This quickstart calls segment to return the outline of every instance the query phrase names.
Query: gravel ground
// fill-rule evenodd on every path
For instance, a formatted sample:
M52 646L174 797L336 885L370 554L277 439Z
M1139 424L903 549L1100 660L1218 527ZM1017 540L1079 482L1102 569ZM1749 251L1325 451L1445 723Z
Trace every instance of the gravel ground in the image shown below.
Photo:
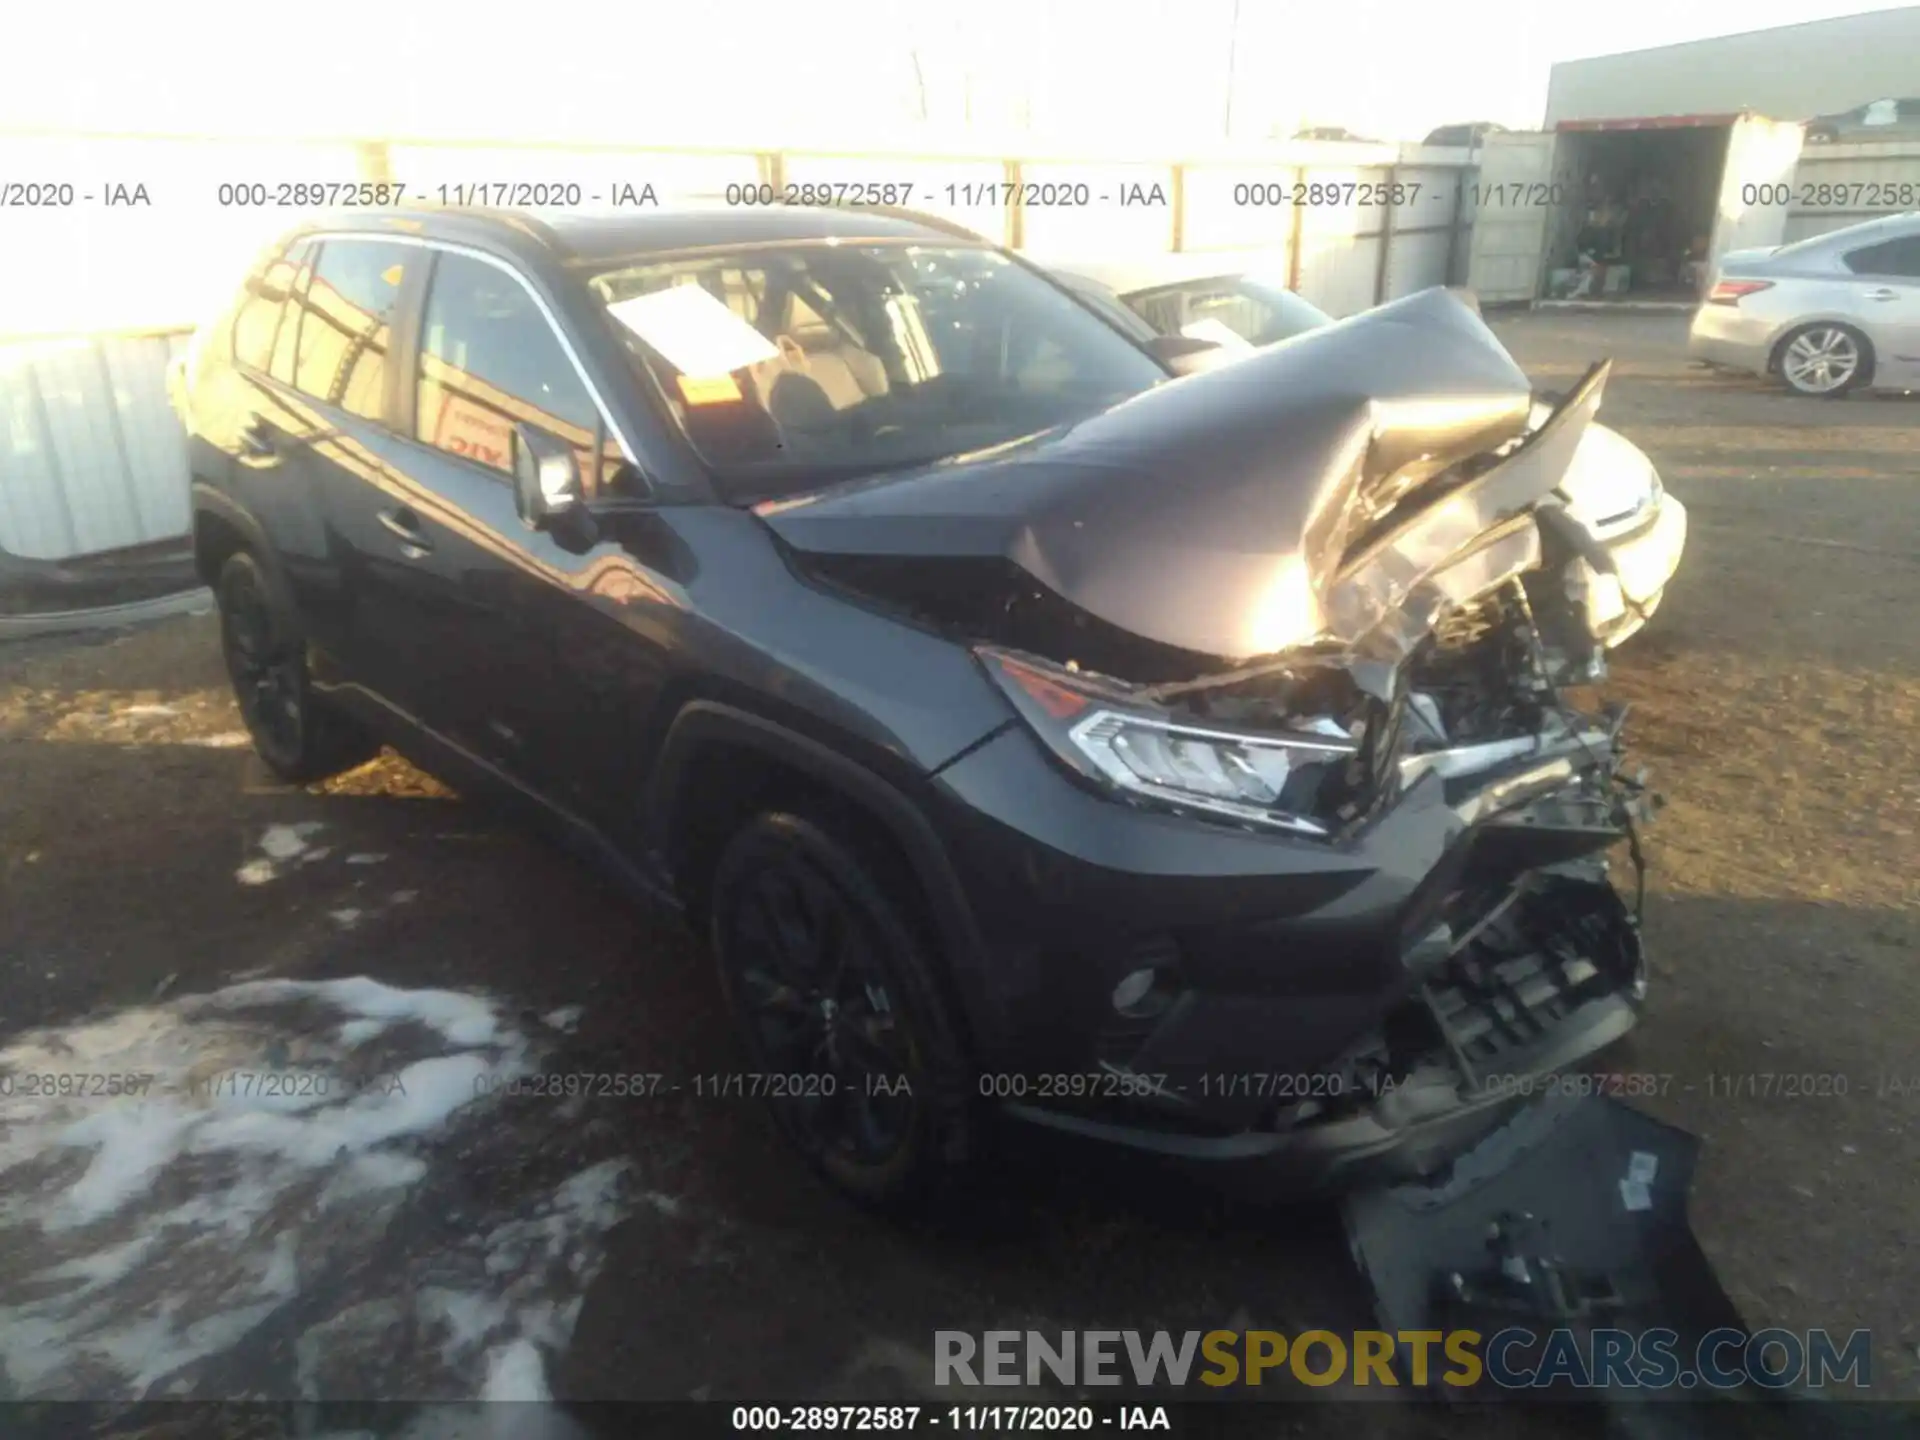
M1612 693L1636 702L1629 733L1670 803L1650 835L1651 1011L1616 1066L1653 1077L1648 1107L1705 1138L1694 1208L1696 1229L1750 1325L1873 1329L1876 1390L1920 1397L1920 1262L1908 1233L1912 1196L1920 1193L1920 1058L1913 1046L1920 881L1919 504L1920 410L1907 398L1811 402L1685 366L1682 318L1522 315L1496 326L1541 385L1567 384L1593 356L1617 358L1604 417L1648 450L1694 517L1688 558L1656 621L1618 655ZM207 616L103 640L19 642L0 651L0 1038L260 977L320 980L369 974L392 986L485 991L522 1018L580 1009L549 1069L686 1076L732 1067L734 1055L700 951L671 918L625 909L588 873L391 758L311 793L270 784L237 736ZM835 1202L787 1159L752 1104L678 1095L574 1104L541 1098L502 1100L454 1156L482 1154L489 1172L468 1187L511 1206L516 1155L542 1187L611 1154L631 1162L625 1221L613 1229L571 1335L548 1359L553 1389L581 1398L876 1398L926 1395L932 1331L945 1328L1348 1328L1368 1323L1334 1215L1319 1209L1251 1210L1114 1171L1095 1157L1016 1154L1008 1184L941 1229L880 1227ZM267 884L236 883L271 827L304 824L333 858L281 867ZM1500 1432L1392 1407L1371 1414L1367 1434ZM1353 1417L1289 1409L1291 1434L1353 1434ZM232 1363L206 1371L197 1394L238 1383Z

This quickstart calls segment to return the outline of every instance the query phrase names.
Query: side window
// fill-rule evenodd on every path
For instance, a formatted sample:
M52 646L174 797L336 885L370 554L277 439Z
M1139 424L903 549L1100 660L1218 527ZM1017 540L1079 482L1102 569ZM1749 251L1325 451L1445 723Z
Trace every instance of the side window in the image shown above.
M285 301L291 289L296 266L291 252L282 252L271 257L248 275L233 321L232 349L235 362L263 372L268 369Z
M1846 252L1844 262L1849 270L1857 274L1889 276L1905 278L1920 278L1920 235L1894 239Z
M520 281L493 264L445 251L437 256L423 317L416 422L419 441L511 475L514 424L526 422L571 443L578 453L583 481L590 488L597 484L596 450L601 439L598 409L543 312Z
M391 326L408 266L425 258L417 248L371 240L335 238L324 243L304 299L294 376L296 389L355 415L374 420L384 419L385 365L391 342Z
M311 242L302 242L288 256L289 273L287 301L282 310L274 342L269 372L274 379L286 384L293 384L303 308L312 276L313 262L319 247Z

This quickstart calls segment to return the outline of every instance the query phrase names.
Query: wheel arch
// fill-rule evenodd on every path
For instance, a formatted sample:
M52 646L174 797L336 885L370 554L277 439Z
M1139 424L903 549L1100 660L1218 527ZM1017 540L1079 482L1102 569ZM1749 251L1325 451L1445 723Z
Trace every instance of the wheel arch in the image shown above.
M1871 336L1856 318L1844 314L1822 312L1800 316L1781 326L1769 343L1766 364L1766 374L1777 376L1782 373L1782 360L1787 343L1797 334L1809 326L1830 325L1843 327L1859 336L1864 348L1865 374L1859 385L1870 385L1877 365L1877 355Z
M263 527L242 505L226 494L202 482L195 482L192 491L192 535L195 570L209 587L217 587L221 568L234 553L244 550L253 556L270 582L274 603L284 607L286 615L294 616L292 589Z
M649 847L667 860L673 883L694 926L704 925L708 883L721 846L740 825L763 809L825 801L867 828L912 883L946 980L952 987L971 1032L997 1032L992 994L980 962L986 946L950 855L924 811L895 784L858 761L779 722L723 702L698 698L681 707L663 738L644 794L642 825Z

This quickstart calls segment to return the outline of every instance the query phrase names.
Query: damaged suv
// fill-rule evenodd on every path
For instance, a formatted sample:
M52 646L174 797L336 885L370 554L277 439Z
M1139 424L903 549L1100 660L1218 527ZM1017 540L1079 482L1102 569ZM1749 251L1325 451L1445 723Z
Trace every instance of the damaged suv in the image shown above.
M709 938L746 1053L740 1090L765 1094L785 1132L837 1186L871 1202L908 1199L974 1151L987 1112L1306 1186L1433 1171L1509 1112L1525 1078L1581 1060L1631 1027L1646 985L1635 914L1611 885L1605 851L1632 834L1645 799L1622 767L1619 715L1576 712L1561 690L1598 672L1565 578L1583 543L1553 492L1603 395L1599 366L1537 427L1527 380L1467 302L1434 289L1267 349L1231 367L1175 379L1180 341L1142 345L1043 273L966 233L902 213L716 210L540 220L489 212L413 212L310 224L273 247L197 345L179 399L192 439L196 544L241 710L265 762L300 782L355 764L384 739L454 781L520 800L639 890L671 899Z

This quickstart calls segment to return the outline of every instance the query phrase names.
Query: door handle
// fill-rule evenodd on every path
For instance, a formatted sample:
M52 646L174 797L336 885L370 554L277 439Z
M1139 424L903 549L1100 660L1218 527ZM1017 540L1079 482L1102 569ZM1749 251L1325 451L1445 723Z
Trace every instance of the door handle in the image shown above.
M239 437L242 448L250 456L263 459L277 456L280 450L274 433L259 416L253 416L241 431Z
M378 516L379 524L400 540L402 553L409 558L419 558L432 550L432 544L423 529L417 516L409 507L401 506L394 509L381 511Z
M1891 301L1899 298L1899 292L1891 288L1883 287L1867 292L1865 298L1875 301Z

